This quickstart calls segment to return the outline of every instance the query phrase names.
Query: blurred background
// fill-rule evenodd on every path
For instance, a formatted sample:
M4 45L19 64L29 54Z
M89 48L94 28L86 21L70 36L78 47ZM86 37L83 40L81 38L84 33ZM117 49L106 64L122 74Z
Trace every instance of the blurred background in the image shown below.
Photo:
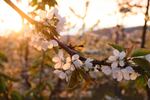
M63 100L149 100L150 98L149 90L147 90L146 85L147 84L144 79L138 79L135 81L124 81L119 83L114 80L110 77L105 76L101 73L97 73L97 78L92 84L86 85L85 81L76 88L72 90L67 90L67 83L59 79L52 73L53 71L52 67L53 65L51 59L54 55L54 50L39 51L34 48L30 45L30 41L31 35L29 36L30 30L33 26L31 25L8 5L2 0L0 0L0 99L3 100L11 98L20 98L12 100L22 100L24 97L24 100ZM57 5L60 15L66 18L65 31L60 33L61 35L61 41L69 45L75 49L79 51L79 53L86 57L89 57L100 60L106 58L111 54L112 49L107 43L114 43L122 45L128 48L132 47L137 48L144 47L150 50L150 43L149 2L150 0L55 0L10 0L14 3L23 11L30 16L38 20L39 11L43 10L48 11L52 6ZM143 45L143 40L145 42Z

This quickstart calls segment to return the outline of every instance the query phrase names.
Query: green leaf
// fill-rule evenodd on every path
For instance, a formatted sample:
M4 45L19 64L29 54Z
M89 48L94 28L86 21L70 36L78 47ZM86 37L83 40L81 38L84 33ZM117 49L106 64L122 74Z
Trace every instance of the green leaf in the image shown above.
M82 69L78 69L78 70L80 74L83 78L85 80L88 82L92 81L91 80L91 78L88 73L87 73Z
M134 51L131 55L133 57L144 56L148 54L150 54L150 50L142 49L138 49Z
M138 87L145 87L147 85L147 81L145 77L146 76L141 75L143 76L140 76L135 80L137 88Z
M121 52L121 51L125 51L125 48L119 45L115 44L108 44L111 46L115 49L116 49Z
M23 99L20 93L16 91L12 91L11 96L11 100L23 100Z
M72 89L78 86L81 80L80 73L76 70L74 71L73 71L69 81L68 88Z
M1 93L6 91L7 85L6 84L6 80L2 77L0 77L0 91Z
M148 71L150 74L150 64L146 59L140 58L134 58L133 61L139 66L143 69L145 70L146 73Z

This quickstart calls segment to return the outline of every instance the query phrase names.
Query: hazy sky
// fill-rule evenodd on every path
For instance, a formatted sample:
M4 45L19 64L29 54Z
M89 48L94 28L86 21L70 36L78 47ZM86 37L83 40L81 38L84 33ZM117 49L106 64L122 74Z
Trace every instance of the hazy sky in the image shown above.
M123 24L125 27L129 27L134 26L143 25L144 17L141 12L136 15L131 15L123 20L122 22L120 16L121 15L115 13L117 10L117 2L116 4L115 0L90 0L90 3L86 19L86 27L87 29L91 26L98 20L100 20L100 25L99 23L98 28L102 28L115 26L118 23L123 22ZM9 29L9 30L13 30L17 31L21 28L21 19L19 15L11 8L6 4L5 4L3 0L0 0L0 33L1 33ZM78 14L83 15L85 9L84 4L85 4L84 0L57 0L59 5L59 9L62 16L67 16L68 18L66 19L72 23L72 24L76 24L76 27L70 32L76 32L81 26L81 20L80 20L73 15L69 9L69 7L72 7ZM24 3L24 5L20 6L24 11L26 11L27 5L27 1L29 0L22 0ZM16 0L12 0L14 1ZM18 27L18 30L17 29Z

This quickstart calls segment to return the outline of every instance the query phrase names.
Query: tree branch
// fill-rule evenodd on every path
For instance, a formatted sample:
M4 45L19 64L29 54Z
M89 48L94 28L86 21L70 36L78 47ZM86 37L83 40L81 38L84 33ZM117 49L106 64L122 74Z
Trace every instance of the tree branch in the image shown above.
M19 15L27 20L32 24L37 24L38 22L34 20L27 15L16 6L12 1L8 0L4 0L7 4L13 8Z
M32 24L37 25L41 23L34 20L27 15L14 4L9 0L4 0L7 4L13 8L18 14L27 20ZM72 56L72 55L77 54L77 51L72 49L65 44L60 41L54 37L52 38L55 39L58 43L61 48L62 48ZM94 65L98 64L99 65L110 65L104 61L106 60L104 60L100 61L96 60L94 60L93 63ZM84 57L80 56L80 60L84 61L87 59Z

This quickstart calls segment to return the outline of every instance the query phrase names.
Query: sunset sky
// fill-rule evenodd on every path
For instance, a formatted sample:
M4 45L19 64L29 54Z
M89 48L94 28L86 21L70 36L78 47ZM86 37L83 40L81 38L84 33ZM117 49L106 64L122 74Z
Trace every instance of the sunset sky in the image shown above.
M141 13L140 12L136 15L131 15L127 17L122 21L121 18L120 14L115 14L116 11L117 13L117 5L116 0L90 0L90 3L86 19L86 27L87 29L94 24L98 20L100 20L100 23L97 28L103 28L110 27L114 26L119 23L124 23L122 24L126 27L129 27L143 25L144 23L144 15ZM22 21L19 15L10 7L2 0L0 0L0 33L6 33L6 31L18 31L20 30L22 26L21 25ZM73 24L76 24L76 26L73 30L72 28L72 32L76 32L81 26L81 20L80 20L73 15L69 9L69 7L72 7L78 14L83 15L85 9L84 4L85 4L84 0L57 0L59 5L58 4L61 16L67 16L67 20ZM24 2L21 4L17 4L24 12L28 12L28 9L26 9L28 5L27 0L21 0ZM16 0L11 0L14 1Z

